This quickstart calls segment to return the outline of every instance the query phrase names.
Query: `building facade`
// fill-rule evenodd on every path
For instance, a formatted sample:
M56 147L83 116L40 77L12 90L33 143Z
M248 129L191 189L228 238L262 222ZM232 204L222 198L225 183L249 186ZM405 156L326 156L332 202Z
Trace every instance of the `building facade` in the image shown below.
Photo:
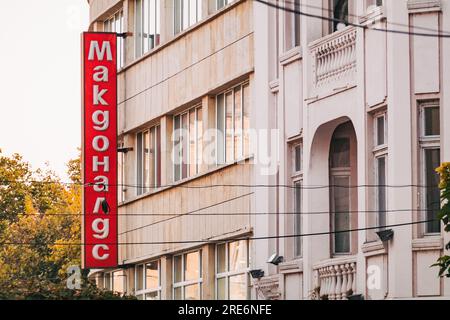
M333 1L169 0L90 0L90 31L110 31L128 34L118 45L119 179L119 243L120 268L116 270L97 270L90 275L103 287L137 296L141 299L340 299L360 294L366 299L450 297L450 282L437 277L438 269L430 267L443 253L450 238L435 220L439 209L438 177L433 169L450 157L450 144L444 123L449 119L450 47L448 38L435 36L450 31L450 2L434 0ZM376 232L383 231L387 237L391 228L394 236L383 240ZM274 255L283 257L274 264L266 262ZM264 271L264 276L253 278L250 271Z

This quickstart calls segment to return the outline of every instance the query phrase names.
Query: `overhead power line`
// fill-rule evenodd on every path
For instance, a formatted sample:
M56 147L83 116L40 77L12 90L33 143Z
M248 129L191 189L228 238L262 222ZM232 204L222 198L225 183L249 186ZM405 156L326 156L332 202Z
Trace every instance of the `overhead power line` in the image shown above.
M373 230L390 229L411 226L439 221L441 220L431 219L432 220L427 220L412 222L387 225L345 230L341 230L322 232L288 235L254 237L238 237L231 239L234 241L246 240L250 241L254 241L278 239L300 238L338 234L349 233ZM203 240L195 240L173 241L138 242L133 242L101 243L107 245L121 245L125 246L140 245L155 245L178 244L218 244L223 242L225 240L210 240L207 239ZM0 242L0 246L31 246L42 245L67 246L93 246L98 243L77 243L73 242L59 243L47 243L43 242L39 243L29 242Z
M349 22L344 20L338 19L331 17L325 17L321 15L309 13L303 11L281 6L277 4L268 1L262 0L254 0L254 1L273 8L312 18L314 18L337 23L342 23L349 26L352 26L366 30L371 30L389 33L408 35L415 36L429 37L446 38L450 38L450 34L438 33L432 33L414 32L408 31L383 28L372 27L355 23Z

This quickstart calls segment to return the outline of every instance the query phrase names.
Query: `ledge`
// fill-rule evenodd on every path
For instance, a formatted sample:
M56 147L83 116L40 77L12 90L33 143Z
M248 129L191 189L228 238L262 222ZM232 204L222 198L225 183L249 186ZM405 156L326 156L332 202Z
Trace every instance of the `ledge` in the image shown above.
M367 25L374 24L385 19L386 19L385 8L384 6L377 6L379 7L374 7L373 9L368 11L367 14L359 18L360 25L361 24L367 26Z
M442 9L440 0L408 0L407 6L409 11L412 13L431 12L440 12Z
M362 245L361 249L365 257L386 254L387 252L385 245L379 240L371 242L367 242Z
M444 242L442 237L438 236L424 236L426 237L415 239L413 239L412 244L412 250L415 251L423 251L438 250L442 250L444 247Z
M280 273L284 274L293 273L303 272L303 260L301 259L296 259L290 261L281 263L279 266Z
M282 54L279 59L280 64L283 66L287 65L295 61L302 59L302 48L299 46L297 46Z

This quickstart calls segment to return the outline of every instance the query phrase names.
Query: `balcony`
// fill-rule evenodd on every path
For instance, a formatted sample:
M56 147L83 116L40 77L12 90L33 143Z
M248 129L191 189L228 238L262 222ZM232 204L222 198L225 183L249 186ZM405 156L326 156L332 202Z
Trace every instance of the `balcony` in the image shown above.
M349 87L355 84L356 64L356 38L357 32L355 27L349 26L342 30L333 33L325 37L319 39L313 42L309 46L309 51L312 58L312 84L311 91L313 95L321 96L329 94L341 88Z
M354 294L356 291L356 257L345 257L323 261L313 266L316 283L315 285L318 290L319 299L330 300L347 300L347 296Z

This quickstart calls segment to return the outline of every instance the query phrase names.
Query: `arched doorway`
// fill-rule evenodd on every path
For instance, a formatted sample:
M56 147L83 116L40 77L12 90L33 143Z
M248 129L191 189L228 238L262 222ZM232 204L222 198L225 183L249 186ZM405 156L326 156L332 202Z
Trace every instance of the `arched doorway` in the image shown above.
M357 181L357 146L356 135L352 123L349 121L338 126L333 133L330 145L329 158L330 210L330 228L333 234L331 238L330 236L332 256L349 255L356 253L357 245L357 233L347 232L341 232L357 228L358 187L356 189Z

